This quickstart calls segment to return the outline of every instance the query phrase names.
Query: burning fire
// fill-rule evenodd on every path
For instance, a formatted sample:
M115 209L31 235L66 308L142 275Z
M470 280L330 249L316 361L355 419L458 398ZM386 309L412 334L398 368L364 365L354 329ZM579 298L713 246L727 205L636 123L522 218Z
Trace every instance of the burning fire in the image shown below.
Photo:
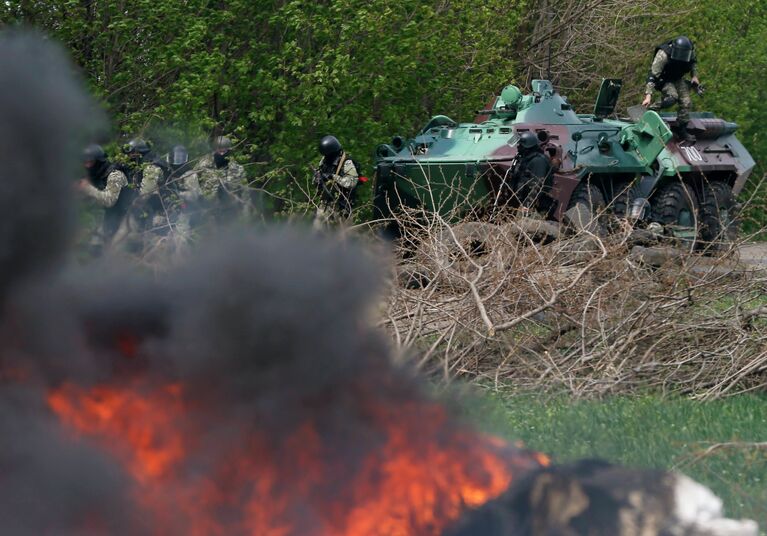
M150 387L137 380L127 385L103 385L87 388L68 383L48 393L48 406L70 430L103 448L124 467L131 477L136 505L155 533L183 532L195 535L242 534L285 536L297 534L344 536L373 535L437 535L466 511L500 495L518 473L549 463L545 456L516 450L497 439L451 425L442 407L428 401L408 401L399 408L373 404L360 410L380 439L358 459L343 459L318 425L309 418L277 443L253 421L250 429L231 431L234 440L211 446L205 439L204 430L198 428L205 410L180 383ZM353 472L345 467L353 463Z
M87 391L70 384L49 393L48 404L64 422L79 432L100 438L106 447L125 462L138 482L147 483L166 476L184 457L184 438L173 426L172 420L183 411L180 385L168 385L156 392L144 395L129 389L122 390L99 386Z

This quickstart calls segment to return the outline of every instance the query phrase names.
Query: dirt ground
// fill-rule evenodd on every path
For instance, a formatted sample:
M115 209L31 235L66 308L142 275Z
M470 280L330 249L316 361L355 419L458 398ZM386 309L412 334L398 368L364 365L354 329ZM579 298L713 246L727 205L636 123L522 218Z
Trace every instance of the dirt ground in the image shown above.
M747 265L762 268L767 268L767 242L759 242L757 243L748 243L742 244L739 248L739 263Z

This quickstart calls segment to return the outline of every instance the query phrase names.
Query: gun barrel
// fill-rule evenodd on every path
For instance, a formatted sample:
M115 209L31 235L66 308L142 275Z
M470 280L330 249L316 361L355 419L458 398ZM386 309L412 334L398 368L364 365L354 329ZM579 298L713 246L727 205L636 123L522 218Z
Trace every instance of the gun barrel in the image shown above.
M696 136L701 139L713 139L734 133L739 126L735 123L716 118L702 118L696 120L697 125L694 125L697 127ZM697 129L702 129L702 132L701 132Z

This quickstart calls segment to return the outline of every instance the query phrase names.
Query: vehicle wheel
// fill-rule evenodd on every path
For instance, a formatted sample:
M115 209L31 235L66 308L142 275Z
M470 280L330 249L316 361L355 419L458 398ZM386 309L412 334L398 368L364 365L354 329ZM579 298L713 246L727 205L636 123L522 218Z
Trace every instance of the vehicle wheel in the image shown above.
M603 211L606 206L605 198L600 189L595 185L588 182L582 182L575 188L568 204L568 210L574 207L578 204L584 205L594 215Z
M700 207L701 238L707 242L725 245L734 241L737 237L739 222L737 218L735 202L731 187L726 183L719 181L712 181L703 185Z
M604 185L608 195L608 200L615 216L622 218L628 217L632 202L638 197L638 192L636 187L631 182L623 181L617 182Z
M568 225L578 231L586 231L599 235L603 235L606 231L606 227L598 216L602 214L606 206L604 197L600 189L595 185L588 182L581 182L575 189L569 201L567 210L565 214L564 218Z
M662 187L655 193L651 201L653 216L652 220L665 225L693 228L696 226L698 203L697 197L691 188L680 182L673 182Z

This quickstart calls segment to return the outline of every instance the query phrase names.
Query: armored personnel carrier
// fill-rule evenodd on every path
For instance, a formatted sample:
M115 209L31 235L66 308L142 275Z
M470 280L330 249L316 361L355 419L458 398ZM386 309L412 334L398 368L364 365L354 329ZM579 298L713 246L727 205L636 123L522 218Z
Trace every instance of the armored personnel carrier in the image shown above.
M375 210L379 218L389 218L403 207L426 209L452 219L484 214L508 204L511 172L517 153L517 144L523 132L534 132L554 168L551 192L554 206L545 217L561 221L568 210L580 203L593 213L611 213L645 222L657 222L676 236L694 235L703 241L730 240L737 234L737 204L734 197L741 191L754 166L754 160L734 135L737 125L706 112L692 113L688 128L697 138L695 142L682 142L674 134L676 115L634 108L632 118L618 119L613 115L622 84L619 79L605 79L602 85L592 114L578 114L547 80L533 80L531 93L524 96L516 86L506 86L471 123L458 123L445 116L436 116L412 139L397 138L376 148Z

